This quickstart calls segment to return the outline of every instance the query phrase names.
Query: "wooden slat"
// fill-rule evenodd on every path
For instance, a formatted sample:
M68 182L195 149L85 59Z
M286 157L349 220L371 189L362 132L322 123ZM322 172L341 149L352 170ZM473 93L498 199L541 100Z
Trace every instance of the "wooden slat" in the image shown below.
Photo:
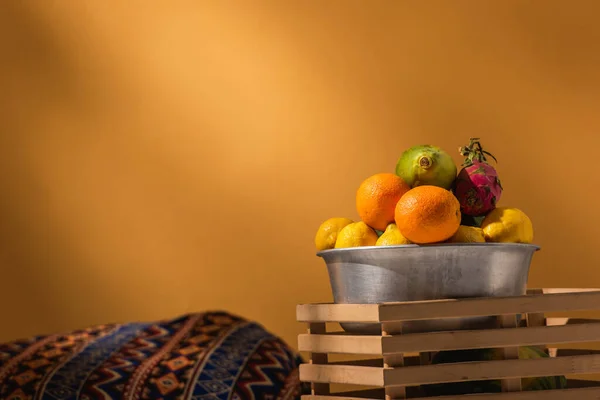
M405 386L387 386L384 388L385 396L385 400L402 399L406 399L407 395ZM404 367L405 363L403 352L390 355L383 355L384 368L389 368ZM385 324L382 324L382 335L384 338L389 336L391 328L392 329L399 334L402 334L402 325L397 323Z
M328 365L339 365L358 366L362 366L383 368L383 358L377 358L375 359L361 359L357 360L331 361L328 362ZM407 366L414 366L421 365L421 361L420 356L408 356L404 355L404 364Z
M546 318L544 313L528 313L524 315L525 322L525 326L532 327L547 326ZM535 295L543 294L543 289L531 289L527 291L527 294L537 294ZM540 351L547 352L546 343L538 345L534 346Z
M583 324L596 324L600 323L600 320L596 319L586 319L564 318L546 318L546 324L553 327L558 326L574 325ZM565 356L579 355L592 354L600 354L600 350L571 349L546 348L547 352L550 357ZM558 344L560 343L549 341L546 343ZM596 341L600 342L600 339Z
M545 294L567 293L577 293L594 292L600 290L600 288L544 288L540 290ZM536 291L536 289L531 289L532 291ZM528 292L529 294L529 289Z
M311 382L311 394L316 395L325 395L330 393L330 385L327 383L321 383ZM328 364L328 354L321 352L309 352L309 364ZM308 334L325 334L327 331L326 323L320 322L318 323L308 323Z
M591 342L600 341L600 323L590 323L548 327L516 328L438 332L410 334L381 338L383 355L401 352L418 352L448 350L456 350L482 348L493 348L511 346L518 346L539 345L549 343L559 344ZM326 351L334 350L333 346Z
M333 335L329 334L325 335L299 334L298 339L298 347L299 351L307 351L327 353L352 354L361 354L382 355L382 336L352 335Z
M543 289L543 295L536 289L531 290L528 296L475 298L461 299L450 299L379 304L303 304L297 306L296 313L298 322L389 322L403 320L413 320L439 318L495 315L504 314L531 313L538 313L558 311L575 311L592 310L598 308L597 303L600 298L600 289L556 289ZM503 303L506 308L502 308Z
M472 298L456 300L457 299L381 304L379 308L379 317L382 322L408 320L421 320L439 318L468 317L526 313L542 313L549 312L595 310L600 304L600 290L575 293L564 293L507 297Z
M384 381L386 385L411 385L493 379L525 377L551 376L565 374L590 374L600 372L600 355L587 355L583 356L574 356L519 360L507 360L476 362L469 362L457 364L444 364L393 369L384 370Z
M379 322L379 305L375 304L305 304L303 305L298 305L296 309L296 315L297 321L304 322Z
M533 391L487 394L482 394L460 395L422 398L420 399L451 400L549 400L564 400L568 399L583 400L596 400L600 399L600 388L596 387L586 388L555 390ZM348 397L343 393L339 393L329 396L312 396L308 395L302 396L302 400L381 400L383 397L357 397L350 393ZM416 400L420 398L411 398Z
M356 366L352 366L301 364L299 369L301 381L312 382L351 384L380 387L383 387L385 369L381 368ZM410 368L422 368L420 367L401 367L402 370Z
M579 319L576 321L570 318L546 318L543 313L531 313L526 315L526 319L528 326L554 326L571 324L576 323L593 323L600 322L600 320L583 320ZM562 288L549 288L545 289L531 289L526 292L529 294L538 294L543 293L547 294L556 293L569 293L584 292L597 291L597 288L588 288L584 289L580 288L574 288L568 289ZM553 352L552 356L556 356L556 349L548 349L547 344L534 346L550 354L551 350Z
M318 397L319 399L340 400L384 400L385 396L385 390L380 388L378 389L367 389L355 390L332 393L328 396ZM407 396L411 399L416 399L423 395L419 387L407 387ZM308 399L313 399L313 397L305 397ZM434 399L430 398L428 399L432 400Z
M521 386L521 377L509 379L501 379L502 392L520 392L522 387ZM517 326L517 322L516 315L499 315L498 318L498 325L502 328L499 334L509 328L513 331ZM519 360L519 346L513 346L511 347L502 347L502 354L504 359L512 359Z
M382 355L412 352L423 352L445 350L458 350L476 348L492 348L497 347L539 345L550 343L556 344L579 343L600 341L600 320L587 320L587 323L576 323L580 320L571 320L569 324L544 327L494 329L420 333L390 336L346 335L326 334L322 335L302 334L298 336L298 345L299 351L326 353Z
M565 400L569 399L580 400L598 400L600 397L600 388L584 388L580 389L572 389L554 390L534 391L516 392L492 394L477 394L465 396L460 395L435 397L434 400L522 400ZM433 399L429 397L428 399Z

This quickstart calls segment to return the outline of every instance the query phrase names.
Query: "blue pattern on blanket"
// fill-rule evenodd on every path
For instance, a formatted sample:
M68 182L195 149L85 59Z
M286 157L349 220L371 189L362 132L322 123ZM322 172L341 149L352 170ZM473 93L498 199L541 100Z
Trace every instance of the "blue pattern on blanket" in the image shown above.
M58 335L41 336L0 345L0 398L8 400L39 399L43 400L148 399L221 399L226 400L259 399L289 400L298 398L309 389L298 381L300 357L281 340L257 324L225 312L208 312L186 315L176 319L143 324L102 325Z

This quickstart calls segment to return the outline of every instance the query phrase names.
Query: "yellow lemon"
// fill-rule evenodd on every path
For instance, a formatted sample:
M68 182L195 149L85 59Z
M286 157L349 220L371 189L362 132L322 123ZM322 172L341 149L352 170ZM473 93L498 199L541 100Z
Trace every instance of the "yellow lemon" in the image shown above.
M333 217L335 218L330 218L323 222L318 229L315 238L315 245L318 251L334 248L339 232L346 226L354 222L350 219L346 218Z
M482 228L487 242L527 243L526 244L532 243L533 239L533 226L529 217L522 211L516 208L502 207L493 210L486 216L482 223Z
M361 220L360 222L351 223L343 228L339 233L335 244L335 248L359 247L362 246L372 246L376 244L378 238L376 232Z
M412 244L409 240L403 236L395 224L391 222L387 227L383 234L377 239L376 245L379 246L399 245L408 244Z
M456 233L446 242L453 243L482 243L486 242L483 230L482 228L462 225L460 225Z

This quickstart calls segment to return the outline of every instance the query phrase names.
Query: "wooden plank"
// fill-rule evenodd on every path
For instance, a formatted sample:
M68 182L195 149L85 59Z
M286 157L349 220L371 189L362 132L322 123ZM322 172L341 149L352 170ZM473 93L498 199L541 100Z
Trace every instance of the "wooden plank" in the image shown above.
M383 387L384 377L384 368L352 366L301 364L299 369L301 381L310 382L352 384L368 386ZM422 368L420 367L402 367L397 370L403 370L409 368Z
M597 400L600 398L597 391L591 389L600 389L600 382L596 381L575 379L568 379L568 390L537 391L517 393L487 394L470 395L466 396L453 396L435 397L435 399L446 400L464 400L479 399L484 400L488 399L509 400L540 400L531 396L535 394L542 395L543 400L547 399L546 394L550 394L549 400L559 400L571 398L586 400L592 399ZM381 389L368 389L364 390L350 391L335 393L325 396L303 396L302 399L319 400L384 400L384 391ZM409 393L411 399L418 399L419 395L413 390L413 393ZM580 389L587 388L587 390L576 391L573 389ZM513 394L519 395L515 398ZM409 387L409 392L413 389ZM433 399L429 397L426 399Z
M385 385L414 385L435 383L458 382L472 380L481 380L526 377L551 376L565 374L590 374L600 372L600 355L586 355L582 356L569 356L565 357L515 360L506 360L475 362L469 362L457 364L446 364L390 369L384 370L384 379Z
M408 334L381 338L383 354L388 354L410 352L421 352L445 350L457 350L481 348L494 348L512 346L542 345L548 343L558 344L591 342L600 341L600 323L589 323L547 327L515 328L480 330L473 330L437 332ZM341 346L332 346L325 350L341 349ZM314 346L322 351L322 347Z
M510 328L514 331L517 326L517 322L516 315L500 315L498 318L498 324L502 329L497 332L502 334L506 329ZM518 378L506 379L501 379L502 392L521 392L521 379L519 376ZM507 360L510 359L519 360L519 346L512 346L510 347L503 347L502 352L503 358ZM522 327L517 329L523 329Z
M580 293L593 292L600 291L600 288L544 288L540 290L545 294L567 293ZM530 289L533 291L538 291L535 289Z
M375 358L371 359L344 360L340 361L329 361L327 365L340 365L359 366L363 366L383 368L383 358ZM410 356L404 355L404 362L406 366L414 366L423 365L421 356Z
M385 394L385 400L401 399L405 399L407 395L405 386L387 386L384 388ZM403 367L405 364L403 352L390 355L384 355L383 360L383 367L388 368ZM385 322L382 326L382 337L388 337L392 328L397 334L402 334L402 325L397 323L391 323L387 324Z
M583 400L598 400L600 397L600 388L583 388L581 389L573 389L553 390L535 391L515 392L492 394L483 394L444 396L432 398L436 400L519 400L564 400L568 399ZM430 396L426 399L432 399Z
M379 322L379 314L378 310L379 306L376 304L305 304L296 306L296 319L300 322Z
M315 397L301 397L308 399L337 400L384 400L385 396L385 389L362 389L360 390L356 390L333 393L327 396ZM420 397L422 393L418 387L407 387L407 394L408 398L413 399Z
M593 288L587 289L571 289L552 288L543 290L543 294L539 294L539 289L529 289L530 295L526 296L464 299L450 299L413 302L406 302L378 304L336 304L330 303L297 305L296 314L298 322L377 322L396 321L400 319L390 318L390 314L399 313L406 313L406 307L415 306L408 317L400 318L413 320L422 319L469 316L473 316L560 311L578 311L598 309L598 305L590 305L580 304L586 300L597 300L600 296L600 289ZM543 302L534 300L534 311L528 311L531 307L521 310L514 310L515 304L529 303L529 299L533 297L560 296ZM456 307L458 302L462 308L464 302L468 303L470 308L477 306L477 310L470 309L470 314L454 313L448 314L447 307ZM410 315L419 314L417 308L427 307L429 304L434 306L431 312L437 313L444 312L438 315L428 315L422 318L418 316L410 317ZM498 302L502 303L508 299L512 299L507 305L508 309L502 312L497 312ZM572 301L568 300L567 308L561 308L561 296L573 297ZM494 312L481 311L481 307L494 307ZM581 294L585 297L577 297ZM386 317L380 319L379 316Z
M549 326L572 325L583 324L589 324L600 323L600 319L578 318L572 318L557 317L553 318L546 318L546 325Z
M420 398L411 398L415 400L419 399L452 400L552 400L563 400L567 399L584 400L596 400L600 399L600 388L596 387L585 388L537 391L516 392L487 394L481 394L461 395ZM348 397L345 393L338 393L330 396L312 396L308 395L302 396L302 400L381 400L383 397L369 397L366 392L364 397L357 397L357 393L348 393Z
M321 383L311 382L311 395L325 395L330 393L330 385L327 383ZM328 354L321 352L309 352L309 364L328 364ZM308 334L326 334L326 323L308 323Z
M326 353L353 354L361 354L382 355L382 336L356 335L337 335L327 334L323 335L303 334L298 335L298 347L299 351L308 351Z
M530 327L534 327L547 326L546 318L544 313L528 313L524 315L525 322L525 326ZM527 291L527 294L537 294L535 295L543 294L543 289L532 289ZM547 348L546 343L542 344L533 346L542 351L547 353Z
M566 293L505 297L498 297L438 300L396 303L388 303L379 305L379 318L382 322L408 320L422 320L440 318L486 316L508 314L578 311L599 309L600 303L600 290L581 292L582 293Z
M390 336L349 335L325 334L302 334L298 336L298 345L299 351L326 353L353 354L385 355L397 353L422 352L445 350L457 350L475 348L488 348L512 346L526 346L543 345L548 343L559 344L592 342L600 341L600 320L588 320L578 324L579 320L571 320L569 324L526 328L522 327L516 328L477 330L466 330L441 332L419 333ZM551 318L550 323L555 322Z

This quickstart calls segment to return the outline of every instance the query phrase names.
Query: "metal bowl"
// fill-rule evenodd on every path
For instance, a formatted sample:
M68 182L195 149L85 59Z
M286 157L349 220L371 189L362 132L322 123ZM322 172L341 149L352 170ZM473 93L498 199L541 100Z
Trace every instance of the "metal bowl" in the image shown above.
M525 294L530 266L533 254L540 249L537 245L509 243L445 243L444 244L422 245L374 246L324 250L318 253L327 265L334 302L342 304L365 304L457 298L516 296ZM477 317L411 321L403 323L403 332L415 332L481 328L490 323L490 318ZM380 332L380 324L343 323L342 327L347 333L372 334Z

